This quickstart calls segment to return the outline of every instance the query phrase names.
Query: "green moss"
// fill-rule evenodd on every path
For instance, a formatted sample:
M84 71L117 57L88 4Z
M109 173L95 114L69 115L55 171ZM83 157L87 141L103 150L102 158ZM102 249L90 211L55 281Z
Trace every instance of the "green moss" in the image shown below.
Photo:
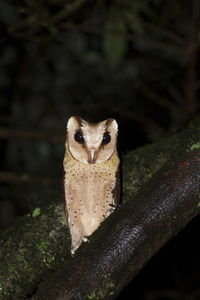
M65 261L67 254L66 250L69 246L67 237L66 222L63 226L63 217L60 216L64 205L52 204L51 208L49 208L35 217L26 216L17 220L15 224L4 233L1 234L0 245L0 280L1 284L0 295L0 299L4 300L11 299L14 291L15 295L15 299L23 299L25 293L31 292L37 282L46 276L49 272L49 270L55 270L61 262ZM60 212L59 217L56 213ZM9 240L6 236L10 236ZM57 242L59 239L59 247Z
M123 201L126 202L130 197L134 197L145 182L147 182L168 160L168 156L164 153L159 153L155 157L155 152L154 145L148 145L136 150L131 152L126 156L124 160L123 171ZM147 157L147 162L146 160Z
M87 295L86 299L93 299L98 300L103 299L107 296L106 295L112 296L110 295L114 295L114 290L115 286L113 282L109 282L106 284L106 288L102 291L101 289L96 290L98 291L93 291L88 295Z
M87 294L87 299L98 299L95 292L94 291L92 292L88 295Z
M199 149L200 143L199 144L200 130L200 118L195 121L190 123L189 127L180 133L176 133L166 138L160 140L154 144L150 144L130 152L126 155L124 157L122 161L123 187L123 202L126 202L129 198L133 199L136 195L141 187L170 159L173 160L177 153L190 151L195 149Z
M200 149L200 142L197 143L193 144L192 144L190 148L190 150L199 149Z

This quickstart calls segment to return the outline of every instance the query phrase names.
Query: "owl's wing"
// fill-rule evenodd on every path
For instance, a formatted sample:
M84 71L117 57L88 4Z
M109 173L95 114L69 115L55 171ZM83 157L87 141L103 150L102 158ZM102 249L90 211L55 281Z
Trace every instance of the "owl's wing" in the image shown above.
M119 167L116 173L116 183L115 187L113 191L113 195L116 207L118 204L119 206L120 201L121 187L120 173L120 169Z
M64 208L66 219L67 221L68 217L68 214L66 200L66 193L65 188L66 190L65 181L65 173L64 171L63 176L64 178L62 186L62 197L64 204Z

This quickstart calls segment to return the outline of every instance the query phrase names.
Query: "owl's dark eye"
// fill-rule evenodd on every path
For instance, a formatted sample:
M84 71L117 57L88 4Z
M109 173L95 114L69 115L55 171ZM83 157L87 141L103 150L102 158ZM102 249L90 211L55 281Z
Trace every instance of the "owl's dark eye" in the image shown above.
M74 135L74 140L79 143L82 144L84 143L84 139L83 135L81 131L77 131Z
M111 135L107 132L105 132L103 136L102 142L103 144L107 144L110 143L111 139Z

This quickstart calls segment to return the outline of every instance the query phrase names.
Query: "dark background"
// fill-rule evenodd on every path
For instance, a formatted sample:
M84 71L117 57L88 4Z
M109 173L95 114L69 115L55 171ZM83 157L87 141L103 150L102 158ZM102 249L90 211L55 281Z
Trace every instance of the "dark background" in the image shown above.
M176 0L129 1L81 0L70 1L58 0L33 0L15 1L0 1L0 226L2 230L6 229L16 217L32 211L37 207L43 207L53 200L62 201L63 197L62 189L64 144L67 119L72 115L79 115L89 121L97 122L111 116L117 119L119 126L119 151L121 155L135 148L157 140L183 128L191 119L199 117L200 61L199 49L200 37L200 0ZM200 267L198 239L199 235L199 218L197 218L166 246L147 264L134 281L122 293L118 299L142 299L146 300L165 299L200 299Z

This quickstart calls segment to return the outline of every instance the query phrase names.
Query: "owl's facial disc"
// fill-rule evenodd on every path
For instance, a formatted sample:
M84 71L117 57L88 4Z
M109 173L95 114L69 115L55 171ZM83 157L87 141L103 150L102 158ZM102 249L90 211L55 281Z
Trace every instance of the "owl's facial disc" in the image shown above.
M83 163L87 163L92 164L105 162L111 157L113 153L116 148L117 128L117 124L114 119L110 119L97 123L89 123L81 118L79 117L71 117L68 122L67 128L68 136L68 147L70 152L74 158Z

